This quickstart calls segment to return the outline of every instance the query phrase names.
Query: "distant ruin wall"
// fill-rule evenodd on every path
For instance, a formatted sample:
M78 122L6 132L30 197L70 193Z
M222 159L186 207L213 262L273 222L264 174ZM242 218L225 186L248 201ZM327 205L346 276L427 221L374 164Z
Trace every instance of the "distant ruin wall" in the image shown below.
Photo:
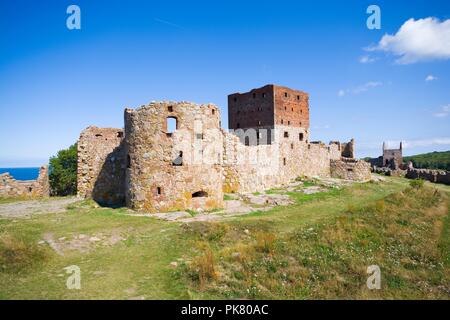
M406 173L406 178L413 179L423 179L432 182L436 183L440 183L448 185L450 185L450 172L448 171L441 170L421 169L409 168Z
M78 151L77 180L77 195L86 198L92 197L93 199L101 204L110 205L120 205L125 203L125 179L126 157L124 152L123 139L124 134L122 129L112 128L99 128L92 126L83 131L77 144Z
M47 197L50 195L50 191L48 175L48 166L42 166L39 171L39 177L35 180L30 180L22 181L14 179L9 173L0 174L0 198L16 198L14 197L35 198Z

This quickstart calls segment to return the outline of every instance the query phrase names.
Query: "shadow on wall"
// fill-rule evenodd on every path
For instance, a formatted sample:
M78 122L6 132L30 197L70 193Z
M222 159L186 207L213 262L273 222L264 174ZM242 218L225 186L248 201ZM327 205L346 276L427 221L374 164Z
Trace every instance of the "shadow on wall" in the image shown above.
M123 139L119 146L114 149L107 157L101 168L94 186L92 194L92 198L101 206L115 208L121 207L125 206L125 184L126 162L126 158L124 142Z

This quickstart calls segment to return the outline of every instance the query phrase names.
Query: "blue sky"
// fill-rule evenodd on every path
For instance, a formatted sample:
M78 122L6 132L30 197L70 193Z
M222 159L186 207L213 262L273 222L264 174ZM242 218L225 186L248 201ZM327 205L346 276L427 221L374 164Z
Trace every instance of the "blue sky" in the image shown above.
M325 141L355 138L358 156L379 156L383 141L407 141L404 154L412 154L437 150L450 150L450 68L449 43L440 41L420 46L431 38L427 30L435 31L448 38L448 29L444 22L450 18L450 1L229 1L159 1L41 0L37 1L9 0L0 4L0 167L33 166L47 162L49 156L75 142L81 130L88 126L122 127L124 107L136 107L154 100L185 100L200 103L212 102L222 107L222 124L227 125L227 94L273 83L303 90L310 94L311 123L312 139ZM430 17L437 18L424 24L413 23L406 38L419 40L419 48L409 46L401 35L395 36L409 18L425 19ZM66 26L66 9L73 3L81 8L81 30L69 30ZM366 7L376 3L381 9L381 30L368 30ZM391 40L379 43L385 34L394 36Z

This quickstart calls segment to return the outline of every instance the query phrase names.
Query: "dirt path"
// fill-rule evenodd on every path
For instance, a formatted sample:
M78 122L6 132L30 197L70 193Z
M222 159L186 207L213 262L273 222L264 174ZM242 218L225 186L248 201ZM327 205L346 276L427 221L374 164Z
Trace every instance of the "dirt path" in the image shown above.
M65 211L67 205L75 202L81 199L74 197L69 197L67 198L51 199L39 200L21 201L12 203L0 204L0 218L29 218L33 215L47 213L56 213Z

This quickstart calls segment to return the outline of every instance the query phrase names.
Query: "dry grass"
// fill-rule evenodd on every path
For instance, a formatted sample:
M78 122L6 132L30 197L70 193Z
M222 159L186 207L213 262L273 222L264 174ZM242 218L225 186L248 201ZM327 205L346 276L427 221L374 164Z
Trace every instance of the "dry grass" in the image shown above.
M0 234L0 269L4 272L19 272L45 260L45 251L35 245L31 245L22 240L15 237L7 233Z
M217 274L215 264L214 253L209 247L205 247L200 255L196 256L188 266L188 271L190 275L191 279L198 283L200 289L203 289L207 283L217 278Z
M335 298L358 299L403 298L423 298L449 299L450 274L443 262L448 253L443 253L442 247L448 246L448 240L438 247L443 231L443 221L448 213L448 199L447 195L429 187L409 187L404 190L362 206L349 204L342 215L329 221L305 226L288 233L275 236L275 232L270 230L256 232L250 235L242 235L233 244L223 240L229 238L229 232L218 242L209 242L220 259L215 264L203 254L199 260L204 267L199 268L199 261L195 264L199 274L198 278L204 295L226 298L273 299ZM382 290L370 290L366 287L367 267L373 264L379 265L382 272ZM212 276L215 270L220 270L220 276ZM209 251L209 258L214 254Z
M265 232L258 232L256 236L256 243L254 247L257 251L269 254L273 252L275 243L275 235L271 233Z

